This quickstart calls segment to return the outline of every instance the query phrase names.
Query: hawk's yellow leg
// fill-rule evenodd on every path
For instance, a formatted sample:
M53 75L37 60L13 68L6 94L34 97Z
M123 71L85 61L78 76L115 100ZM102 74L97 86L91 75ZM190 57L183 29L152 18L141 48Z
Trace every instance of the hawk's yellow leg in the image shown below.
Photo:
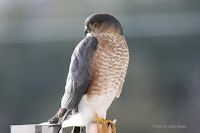
M96 121L91 122L94 123L98 123L96 124L101 123L105 125L106 133L107 133L108 129L108 125L109 123L112 127L113 133L116 133L116 129L114 125L114 122L109 120L101 119L99 118L97 114L95 114Z

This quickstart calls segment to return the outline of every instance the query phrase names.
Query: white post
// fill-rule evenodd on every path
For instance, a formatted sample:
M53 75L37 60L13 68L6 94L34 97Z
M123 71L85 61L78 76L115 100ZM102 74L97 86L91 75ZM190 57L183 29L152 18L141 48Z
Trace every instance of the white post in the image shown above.
M11 132L12 133L55 133L55 129L57 130L55 126L53 127L46 126L42 125L33 124L31 125L12 125L10 126ZM62 129L61 129L59 133L62 133Z

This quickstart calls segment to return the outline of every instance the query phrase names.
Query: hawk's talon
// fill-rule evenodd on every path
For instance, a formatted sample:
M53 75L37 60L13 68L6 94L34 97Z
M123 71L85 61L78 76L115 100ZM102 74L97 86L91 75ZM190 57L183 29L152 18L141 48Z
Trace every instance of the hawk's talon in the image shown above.
M114 133L116 133L116 129L114 125L115 122L109 120L101 119L99 118L97 114L95 116L96 120L91 123L98 123L96 124L101 123L104 125L105 125L105 127L106 133L108 132L108 128L110 124L111 125L113 132Z

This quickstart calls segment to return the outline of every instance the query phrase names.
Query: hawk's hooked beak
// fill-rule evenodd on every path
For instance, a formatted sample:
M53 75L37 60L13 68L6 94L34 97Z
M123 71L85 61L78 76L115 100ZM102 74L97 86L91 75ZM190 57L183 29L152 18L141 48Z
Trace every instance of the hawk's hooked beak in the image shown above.
M89 30L88 26L87 27L86 25L84 30L85 36L89 31Z

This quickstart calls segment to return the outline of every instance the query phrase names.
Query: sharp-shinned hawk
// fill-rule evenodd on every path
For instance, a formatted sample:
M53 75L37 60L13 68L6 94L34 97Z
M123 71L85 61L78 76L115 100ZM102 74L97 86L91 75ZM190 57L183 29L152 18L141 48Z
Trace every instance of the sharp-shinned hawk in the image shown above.
M86 37L79 43L72 54L70 66L65 88L65 92L61 102L61 108L53 118L48 121L52 124L55 124L69 126L85 126L90 123L94 121L105 123L106 113L111 104L115 97L119 97L121 93L127 71L128 66L129 62L129 51L123 34L123 30L121 25L117 19L111 15L107 14L93 14L86 19L84 24ZM113 122L109 121L111 124Z

